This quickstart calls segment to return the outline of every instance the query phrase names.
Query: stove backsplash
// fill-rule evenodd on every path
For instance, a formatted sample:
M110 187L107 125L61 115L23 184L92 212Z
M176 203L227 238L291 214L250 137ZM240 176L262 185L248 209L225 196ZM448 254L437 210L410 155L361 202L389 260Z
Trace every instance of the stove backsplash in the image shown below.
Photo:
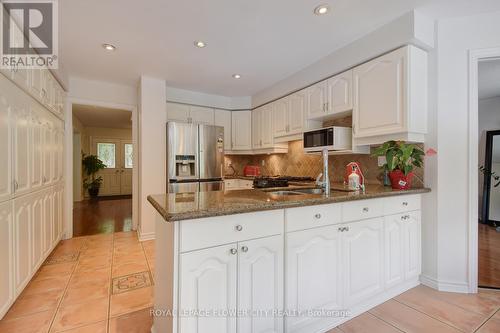
M315 177L322 172L322 159L320 155L310 155L303 152L302 140L289 142L288 154L256 155L229 155L225 157L225 171L226 175L233 175L234 171L238 175L243 175L243 168L247 165L259 165L263 176L274 176L278 175ZM377 158L366 154L353 154L351 155L341 155L329 156L329 169L330 177L333 182L342 182L345 170L345 166L350 162L355 161L361 163L361 167L368 184L383 184L382 172L377 163ZM414 180L414 186L422 186L423 172L422 167L416 170L416 176ZM264 165L261 164L264 160ZM231 164L232 168L228 166Z

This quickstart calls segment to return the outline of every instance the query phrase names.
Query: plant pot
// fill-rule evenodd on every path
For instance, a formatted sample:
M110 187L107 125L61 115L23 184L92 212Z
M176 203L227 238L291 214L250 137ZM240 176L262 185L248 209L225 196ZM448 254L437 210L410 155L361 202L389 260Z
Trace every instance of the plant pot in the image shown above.
M88 192L91 199L96 199L98 197L99 191L99 187L96 187L92 188L88 188Z
M399 190L409 190L411 187L411 185L414 174L415 173L411 172L407 175L406 175L400 170L394 170L389 173L389 177L391 181L391 185L392 189Z

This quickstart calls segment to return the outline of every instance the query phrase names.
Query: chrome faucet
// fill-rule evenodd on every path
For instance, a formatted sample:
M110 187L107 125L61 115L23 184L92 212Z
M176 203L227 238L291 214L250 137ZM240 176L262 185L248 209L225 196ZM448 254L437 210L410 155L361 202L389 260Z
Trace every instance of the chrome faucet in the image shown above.
M316 179L316 184L322 188L327 196L331 195L330 194L330 184L328 168L328 151L329 150L325 149L322 151L323 163L323 173L320 173ZM320 181L320 179L322 176L324 180Z

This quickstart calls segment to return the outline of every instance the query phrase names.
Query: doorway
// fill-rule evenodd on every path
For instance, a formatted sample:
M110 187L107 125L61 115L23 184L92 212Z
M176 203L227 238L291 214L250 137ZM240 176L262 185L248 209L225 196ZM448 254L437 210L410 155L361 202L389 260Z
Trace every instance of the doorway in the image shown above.
M81 191L74 196L73 211L73 236L78 236L125 231L130 231L134 229L132 214L133 175L134 165L134 147L132 133L132 111L91 105L73 104L72 109L73 131L77 137L73 141L74 156L73 169L73 182L75 191ZM85 165L82 169L82 161L89 157L97 159L102 166L93 176L88 174ZM94 188L98 186L98 192ZM98 179L97 183L92 181Z

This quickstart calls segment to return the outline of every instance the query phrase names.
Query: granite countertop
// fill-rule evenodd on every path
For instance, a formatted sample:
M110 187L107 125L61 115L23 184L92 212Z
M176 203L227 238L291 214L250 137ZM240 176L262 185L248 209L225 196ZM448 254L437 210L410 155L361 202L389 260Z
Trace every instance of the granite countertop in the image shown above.
M163 218L168 222L244 213L269 210L324 204L367 199L400 195L426 193L431 191L427 188L417 188L405 191L399 191L379 185L367 185L365 192L350 192L335 190L343 186L338 184L332 184L332 191L330 196L308 194L285 196L268 193L274 189L261 190L257 189L184 193L173 193L148 196L148 200ZM281 190L291 190L291 187L278 189ZM300 188L306 188L311 186L303 186Z

